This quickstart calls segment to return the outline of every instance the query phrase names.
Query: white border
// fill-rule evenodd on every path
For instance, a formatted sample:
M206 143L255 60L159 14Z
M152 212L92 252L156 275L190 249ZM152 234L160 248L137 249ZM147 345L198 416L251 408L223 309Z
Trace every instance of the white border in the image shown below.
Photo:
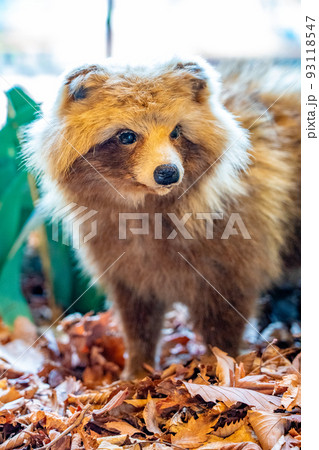
M319 396L319 382L318 378L319 360L318 332L319 328L319 265L318 261L319 253L319 167L319 138L311 140L307 139L307 113L306 104L309 91L309 80L305 76L306 54L305 34L306 30L306 15L316 19L315 25L316 41L316 77L313 83L312 93L319 99L319 2L315 0L303 0L301 12L301 65L302 87L302 121L301 125L302 135L302 355L302 386L303 390L302 399L303 408L302 419L302 449L315 449L318 445L317 431L319 427L317 411ZM316 111L316 134L319 136L319 105Z

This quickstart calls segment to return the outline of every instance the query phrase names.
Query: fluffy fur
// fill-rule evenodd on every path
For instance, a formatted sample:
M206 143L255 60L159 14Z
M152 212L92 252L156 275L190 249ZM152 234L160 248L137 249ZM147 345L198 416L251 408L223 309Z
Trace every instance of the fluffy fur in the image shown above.
M251 314L255 300L261 292L280 280L285 273L299 264L300 112L299 73L291 70L287 76L278 68L260 69L243 65L220 67L222 85L216 71L204 61L197 59L191 62L176 60L153 67L120 67L111 64L81 67L66 76L51 115L36 124L31 132L32 137L25 151L31 165L41 176L45 190L50 193L49 208L73 202L97 211L97 235L81 247L80 254L85 267L107 290L120 315L128 353L126 376L141 374L145 362L153 366L164 313L171 304L178 301L187 304L195 326L207 344L216 345L233 354L237 353L245 321ZM127 234L127 239L119 240L119 216L120 212L149 213L149 235ZM182 176L176 185L165 187L157 185L152 174L157 165L175 163ZM239 213L251 237L245 240L240 232L222 240L226 223L233 212ZM186 240L179 232L174 239L166 239L175 228L166 213L175 213L179 219L187 213L193 213L185 226L194 238ZM223 212L223 220L214 220L214 239L206 239L206 225L204 220L194 220L195 213ZM139 137L133 145L122 145L118 138L119 130L132 129ZM163 214L163 239L154 239L155 213ZM170 134L177 124L182 132L177 139L171 139ZM141 228L141 221L129 221L129 227ZM82 228L83 236L91 227L87 222Z

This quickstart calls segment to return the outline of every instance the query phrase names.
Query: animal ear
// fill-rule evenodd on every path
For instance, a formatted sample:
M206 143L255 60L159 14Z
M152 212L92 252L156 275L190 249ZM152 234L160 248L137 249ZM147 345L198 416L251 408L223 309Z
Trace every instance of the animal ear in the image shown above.
M198 102L202 102L207 95L208 77L205 71L205 69L195 62L180 62L175 65L174 69L182 73L187 76L191 84L194 97L194 100Z
M64 84L66 86L68 95L71 99L75 101L79 101L87 97L91 89L95 86L97 81L101 79L102 75L105 80L105 75L107 74L106 70L103 66L95 65L85 65L74 70L67 75Z

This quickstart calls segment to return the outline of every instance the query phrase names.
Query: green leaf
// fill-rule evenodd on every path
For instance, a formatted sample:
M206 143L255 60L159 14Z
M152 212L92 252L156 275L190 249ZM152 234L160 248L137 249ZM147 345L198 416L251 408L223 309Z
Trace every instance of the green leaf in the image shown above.
M9 252L20 230L21 209L23 202L23 190L27 182L27 174L24 172L20 172L11 182L0 199L0 233L1 237L0 254L0 268L4 263Z
M3 157L3 159L0 155L0 199L10 183L14 178L17 174L17 169L16 162L14 158Z
M29 123L36 118L40 110L40 104L37 103L30 97L27 94L20 86L15 86L7 91L6 95L8 99L8 120L15 129L22 125Z
M15 318L22 315L27 317L32 321L32 317L27 303L21 292L21 268L24 248L22 246L19 251L15 254L13 258L8 258L0 274L0 315L4 321L9 325L13 325Z
M9 256L12 258L26 241L31 232L35 230L44 224L44 215L40 209L35 208L30 215L16 239L10 251Z
M56 302L66 308L72 303L72 295L74 279L74 276L72 272L72 262L69 247L53 240L52 237L52 229L51 225L47 225L46 227L51 265L51 272L54 295Z
M8 158L15 159L16 155L16 150L19 143L17 136L17 130L11 126L11 123L7 123L0 131L0 158Z

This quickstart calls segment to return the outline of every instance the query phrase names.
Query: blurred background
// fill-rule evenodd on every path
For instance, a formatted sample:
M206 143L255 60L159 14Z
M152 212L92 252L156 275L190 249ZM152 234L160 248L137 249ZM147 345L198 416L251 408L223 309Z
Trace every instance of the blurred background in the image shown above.
M58 242L53 242L48 231L48 223L37 224L34 215L34 205L39 194L35 180L24 170L19 159L19 129L31 121L54 97L59 76L67 69L86 62L101 61L107 56L135 59L164 57L175 53L198 54L212 61L229 58L278 59L284 64L300 59L300 0L101 0L0 0L0 129L0 223L0 315L11 324L19 313L31 316L38 322L49 322L70 305L87 287L88 280L84 280L79 274L70 248ZM87 291L70 311L98 310L104 307L104 296L93 287ZM291 317L292 322L297 318Z
M7 90L10 84L22 84L37 102L49 99L52 88L56 83L56 77L68 68L89 61L101 60L108 55L121 58L160 57L174 53L198 54L211 60L223 58L276 58L287 59L300 57L300 0L132 0L65 0L0 0L0 64L1 72L6 81L0 80L2 91ZM3 94L1 100L2 122L4 119ZM112 29L107 30L108 21Z

